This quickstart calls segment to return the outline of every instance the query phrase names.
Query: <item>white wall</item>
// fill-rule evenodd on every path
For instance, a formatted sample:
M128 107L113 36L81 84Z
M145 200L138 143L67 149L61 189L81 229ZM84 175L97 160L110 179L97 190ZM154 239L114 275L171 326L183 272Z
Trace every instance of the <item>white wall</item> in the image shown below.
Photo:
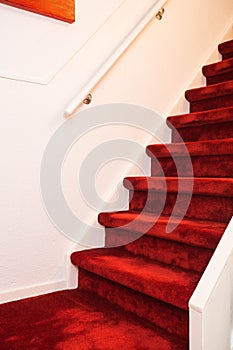
M174 112L182 112L187 110L188 104L182 98L182 106L177 106L177 102L187 88L196 84L204 84L206 80L192 81L198 76L203 64L210 61L214 62L221 58L217 53L217 45L224 39L233 38L233 3L229 0L212 0L198 1L168 0L165 6L165 13L162 21L153 20L150 24L128 51L118 62L115 68L110 71L108 75L99 85L95 91L93 103L104 103L107 95L108 101L114 102L119 101L141 105L156 111L164 116ZM120 77L124 77L124 83Z
M42 16L0 4L0 10L2 14L0 25L0 39L1 45L0 68L0 77L14 78L23 81L47 84L56 74L70 59L74 55L79 52L93 34L97 32L114 12L123 4L124 0L113 0L109 1L101 0L97 1L88 0L76 2L75 11L76 21L72 24L67 23ZM14 42L14 46L8 44Z
M66 287L69 267L65 260L70 251L75 249L75 244L63 236L52 224L45 213L41 199L39 178L41 161L44 149L52 134L63 122L63 113L65 108L75 94L78 77L77 65L78 57L73 57L71 61L64 67L48 85L41 85L1 78L0 83L1 98L0 107L2 119L1 136L1 168L0 179L1 193L0 202L1 210L0 299L4 301ZM147 107L165 116L172 108L196 74L198 69L207 59L210 53L221 39L229 26L233 9L232 0L216 0L213 7L213 0L199 1L170 0L167 4L163 21L153 20L135 42L93 91L93 105L115 102L127 102ZM0 24L1 16L6 15L0 12Z

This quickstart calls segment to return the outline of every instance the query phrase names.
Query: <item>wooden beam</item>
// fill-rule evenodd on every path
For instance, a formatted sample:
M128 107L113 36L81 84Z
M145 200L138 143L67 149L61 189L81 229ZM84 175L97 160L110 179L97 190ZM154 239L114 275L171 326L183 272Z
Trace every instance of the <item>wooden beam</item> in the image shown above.
M75 0L13 0L0 0L0 4L1 3L29 11L53 18L70 23L73 23L75 20Z

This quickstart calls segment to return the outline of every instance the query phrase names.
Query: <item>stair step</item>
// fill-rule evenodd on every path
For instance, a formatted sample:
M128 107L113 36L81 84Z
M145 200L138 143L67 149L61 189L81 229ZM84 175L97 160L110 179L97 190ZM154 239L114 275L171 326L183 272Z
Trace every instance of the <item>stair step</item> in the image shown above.
M99 249L97 250L76 252L71 255L71 259L72 263L88 271L125 286L131 289L185 310L188 310L188 301L192 294L200 278L200 274L183 271L182 269L176 268L151 261L142 257L132 255L126 251L115 248L116 249Z
M166 158L171 155L175 157L184 157L188 155L193 156L206 155L210 156L215 155L228 155L233 153L233 138L228 139L204 141L182 143L162 144L155 144L147 146L147 153L150 157L154 156L157 158Z
M183 178L169 177L165 179L164 177L145 177L126 177L124 180L124 185L127 189L131 190L133 189L137 191L146 191L149 189L150 191L176 193L190 193L190 178ZM233 179L226 178L222 179L214 178L193 178L193 186L192 193L202 195L211 196L232 197L233 193Z
M153 236L144 235L136 240L132 242L127 244L122 248L128 251L136 256L142 256L151 260L166 264L171 266L178 267L182 268L182 269L196 272L203 273L213 254L213 250L197 247L192 246L177 242L153 237ZM112 230L115 235L115 229L111 229L107 228L107 235L111 234ZM118 228L118 230L121 235L124 233Z
M168 126L172 129L172 142L191 141L196 141L216 139L233 138L233 107L227 107L223 108L213 109L209 111L204 111L168 117L167 122Z
M178 218L166 216L160 216L156 221L154 215L155 214L145 213L140 215L136 212L122 211L121 212L103 213L99 214L99 223L107 228L117 228L116 230L108 231L106 233L106 245L111 247L111 244L118 243L122 246L126 242L132 241L140 237L144 234L161 239L183 243L188 245L210 249L215 249L217 246L227 226L227 224L217 222L194 220L184 218L181 220ZM167 231L168 223L172 224L175 228L169 234Z
M228 107L224 108L219 108L208 111L195 112L191 113L172 116L171 116L167 118L167 123L169 127L179 129L190 127L194 127L199 126L215 124L231 122L233 121L233 107Z
M216 84L198 88L187 90L185 93L185 97L190 103L190 112L194 112L214 109L222 107L233 106L233 80L223 82Z
M190 176L201 177L233 177L233 138L230 139L216 140L179 143L165 144L166 145L156 144L147 146L147 154L152 158L152 165L151 170L152 176L164 176L173 177L178 175L186 177ZM215 163L215 167L211 166Z
M158 327L162 328L169 333L180 337L188 341L188 312L181 309L160 301L141 293L125 287L122 285L89 272L79 267L79 290L86 292L94 292L101 297L105 299L112 304L119 305L122 309L132 313Z
M233 58L233 40L229 40L229 41L224 42L218 45L218 49L221 55L222 55L222 59L224 60L226 59Z
M213 221L228 222L232 216L233 208L233 179L201 178L193 178L179 177L181 178L173 177L168 178L160 177L127 177L124 181L124 185L129 191L130 200L129 211L148 212L155 213L156 216L161 215L173 215L179 217L184 217L196 219ZM193 191L192 188L192 180L193 182Z
M206 77L207 85L215 84L218 83L230 80L233 80L233 58L230 58L219 62L207 65L202 68L202 72L205 77Z

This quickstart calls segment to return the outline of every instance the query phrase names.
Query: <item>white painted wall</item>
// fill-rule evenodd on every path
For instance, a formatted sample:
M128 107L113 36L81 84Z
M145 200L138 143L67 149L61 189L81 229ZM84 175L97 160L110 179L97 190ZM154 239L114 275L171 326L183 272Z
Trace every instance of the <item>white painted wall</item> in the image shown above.
M217 46L221 41L233 38L233 3L229 0L212 0L198 1L168 0L165 6L165 13L162 21L153 20L147 28L138 38L128 51L95 90L93 103L105 103L105 90L109 101L113 102L119 101L141 105L156 111L165 117L171 113L181 113L187 110L188 104L182 98L182 106L177 104L187 88L205 83L204 78L195 81L203 65L210 61L214 62L221 58L217 53ZM122 85L118 74L125 79ZM120 89L112 90L112 86L116 87L120 85Z
M1 136L1 166L0 181L1 193L0 200L1 214L0 299L5 301L67 287L70 265L65 261L71 250L75 250L75 244L60 234L47 217L41 200L39 178L40 164L45 147L51 136L63 121L63 111L76 92L79 75L78 55L71 59L48 85L41 85L1 78L0 83L1 98L0 105L2 119ZM215 0L213 5L213 0L200 1L168 0L163 21L153 20L135 42L93 91L93 105L115 102L125 102L141 105L165 115L171 110L178 98L182 94L210 53L222 38L230 24L233 5L231 0ZM1 11L0 20L5 15ZM43 17L43 21L50 20ZM13 41L8 45L14 45Z
M81 50L87 42L103 25L119 7L123 4L124 0L113 0L109 1L101 0L97 1L87 0L85 1L78 1L75 6L76 20L73 24L70 24L50 18L46 18L26 11L0 4L1 17L0 28L0 40L1 44L0 67L0 76L38 83L47 84L56 74L70 59L74 55ZM14 42L14 46L8 44Z

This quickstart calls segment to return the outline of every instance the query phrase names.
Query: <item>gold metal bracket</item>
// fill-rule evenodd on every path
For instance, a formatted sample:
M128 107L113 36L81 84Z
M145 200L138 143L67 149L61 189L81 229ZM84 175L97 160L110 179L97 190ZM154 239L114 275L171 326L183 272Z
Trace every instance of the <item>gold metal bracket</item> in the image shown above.
M163 9L162 7L157 13L155 16L156 19L161 20L165 11L164 7Z
M88 105L89 104L91 103L92 99L92 94L88 94L87 96L83 101L83 103Z

